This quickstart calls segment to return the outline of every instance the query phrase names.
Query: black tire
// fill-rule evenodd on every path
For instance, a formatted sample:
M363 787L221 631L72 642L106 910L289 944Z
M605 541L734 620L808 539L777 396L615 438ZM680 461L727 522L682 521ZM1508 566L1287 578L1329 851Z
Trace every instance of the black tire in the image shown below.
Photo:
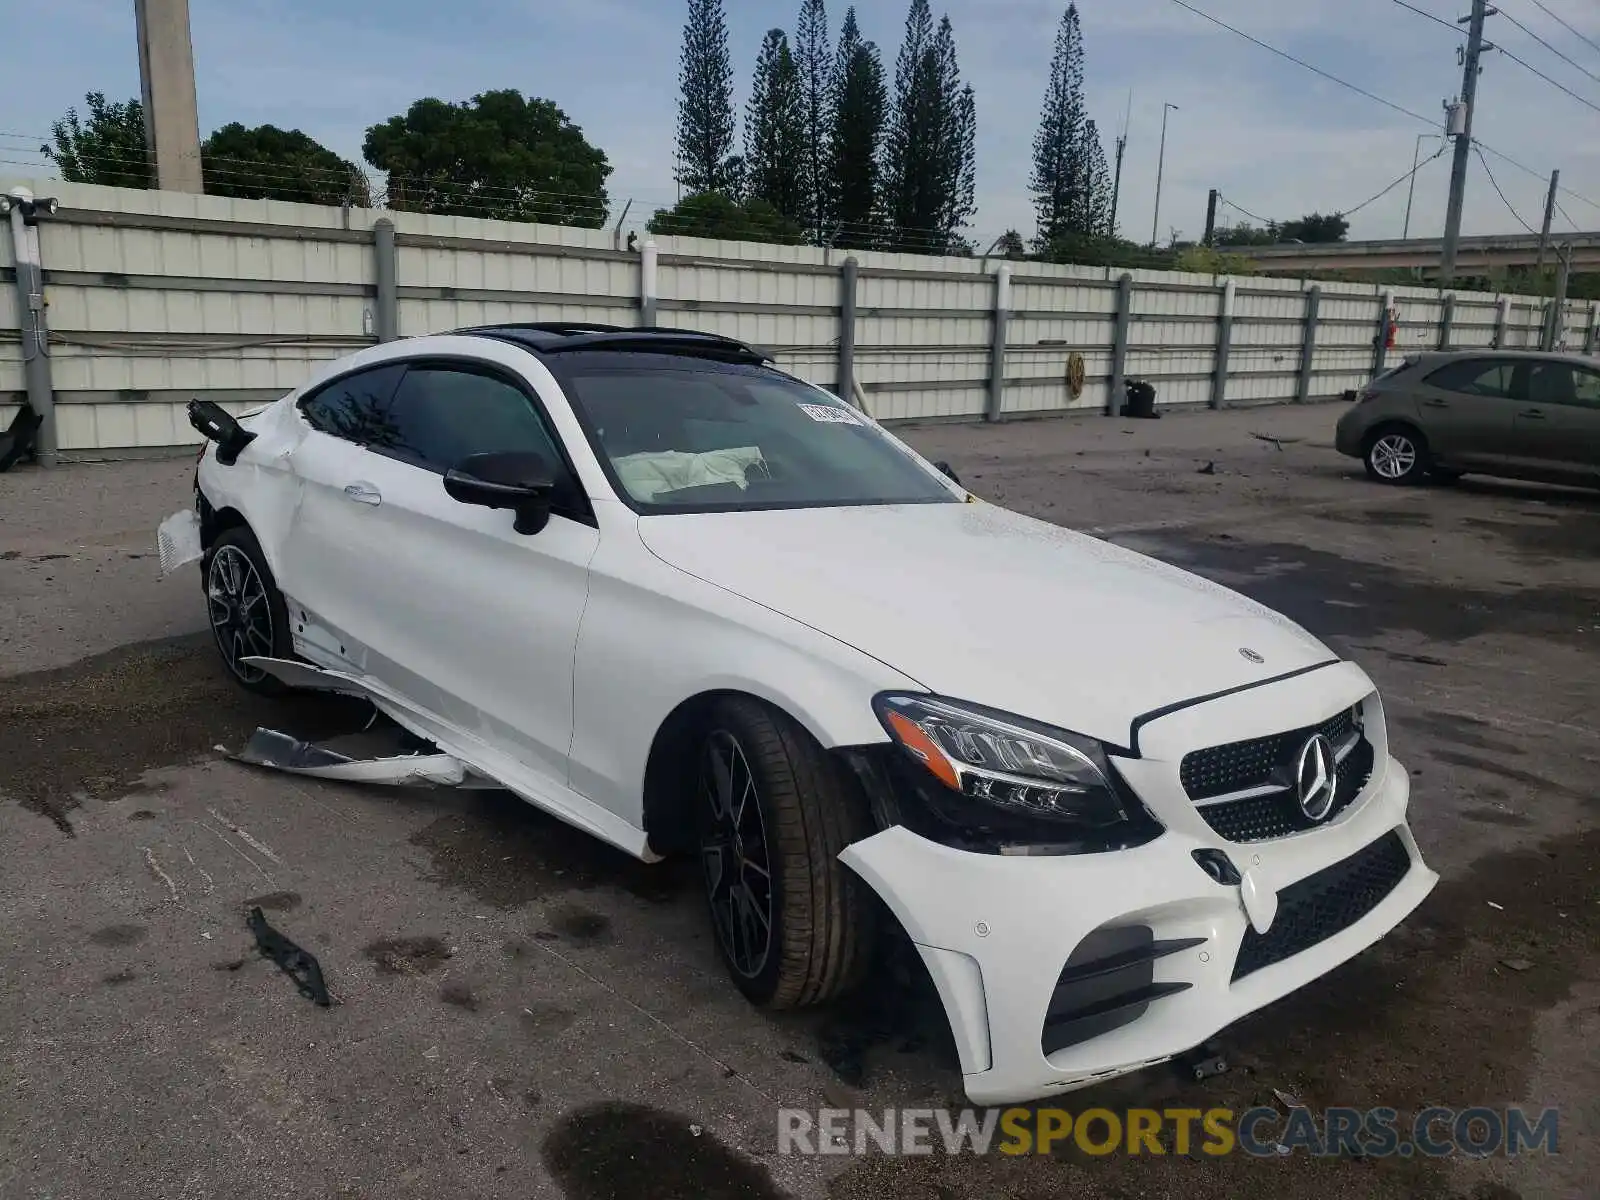
M873 832L868 808L853 778L793 719L752 699L730 698L717 703L697 733L692 797L709 912L718 949L737 986L752 1003L772 1010L816 1005L847 992L864 974L875 938L877 911L867 885L837 859L843 848ZM727 796L744 797L745 809L719 811L717 762L729 764ZM741 925L736 914L757 910L764 899L768 918L766 944L760 956L753 952L762 923L753 916ZM740 782L734 751L741 757L752 791ZM764 855L768 887L763 887L757 853Z
M1420 483L1427 478L1432 465L1425 437L1414 428L1406 425L1386 425L1375 429L1368 435L1364 449L1364 463L1369 479L1392 486L1408 486Z
M290 689L270 674L237 661L250 656L293 658L292 639L285 602L256 537L247 527L237 526L224 531L209 548L203 560L202 585L206 598L208 618L219 653L230 676L244 688L262 695L281 695ZM254 587L248 571L254 571Z

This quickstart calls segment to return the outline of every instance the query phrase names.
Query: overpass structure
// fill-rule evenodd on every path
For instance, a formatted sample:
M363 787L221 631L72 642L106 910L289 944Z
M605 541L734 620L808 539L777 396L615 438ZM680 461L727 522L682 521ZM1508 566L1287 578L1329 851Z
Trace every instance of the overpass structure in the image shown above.
M1224 247L1227 253L1249 258L1268 274L1293 274L1316 270L1369 270L1387 268L1421 268L1424 274L1437 269L1442 251L1442 239L1399 239L1316 244L1306 243ZM1534 234L1464 237L1459 240L1456 271L1458 276L1485 272L1497 268L1534 265L1537 260L1539 238ZM1571 246L1573 271L1600 270L1600 232L1551 234L1544 261L1553 266L1558 260L1558 247Z

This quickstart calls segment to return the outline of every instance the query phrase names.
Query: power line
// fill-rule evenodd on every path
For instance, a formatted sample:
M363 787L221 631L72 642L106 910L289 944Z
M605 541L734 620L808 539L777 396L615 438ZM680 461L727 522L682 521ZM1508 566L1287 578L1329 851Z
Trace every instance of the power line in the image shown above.
M1442 156L1446 150L1442 147L1428 158L1423 160L1414 167L1408 170L1380 191L1372 196L1351 208L1340 210L1339 215L1343 217L1350 216L1380 199L1411 178L1424 166Z
M1531 234L1539 235L1539 231L1525 221L1513 206L1500 187L1480 148L1476 147L1478 156L1495 191L1506 207L1523 227Z
M1264 225L1273 223L1268 219L1260 216L1235 203L1219 192L1218 196L1219 201L1234 209L1243 215Z
M1503 47L1496 45L1494 49L1523 68L1594 111L1600 112L1600 106L1592 102L1536 68Z
M1427 159L1422 160L1413 168L1409 169L1379 191L1353 206L1333 210L1339 217L1349 217L1374 203L1411 178L1424 167L1444 154L1442 147ZM1219 201L1228 205L1244 215L1264 224L1273 224L1270 220L1253 213L1219 193Z
M1600 82L1600 77L1562 52L1501 7L1498 13L1525 34L1535 40L1546 49L1595 82Z
M1391 0L1397 5L1446 28L1456 35L1461 36L1466 36L1464 31L1457 25L1422 9L1416 7L1404 0Z
M1555 204L1555 208L1567 223L1572 226L1573 230L1581 232L1580 228L1577 224L1557 201Z
M1438 122L1364 89L1249 34L1190 4L1185 0L1170 0L1175 4L1208 21L1282 58L1306 69L1326 79L1416 120L1432 125Z
M1600 53L1600 45L1576 29L1560 16L1552 11L1540 0L1530 0L1533 4L1567 30Z

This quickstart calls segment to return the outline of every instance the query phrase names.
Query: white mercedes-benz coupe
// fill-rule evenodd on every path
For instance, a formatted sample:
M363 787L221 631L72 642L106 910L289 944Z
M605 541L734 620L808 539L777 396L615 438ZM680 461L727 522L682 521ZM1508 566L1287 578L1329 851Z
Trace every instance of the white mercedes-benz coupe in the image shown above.
M1368 676L1288 620L1227 589L1101 541L981 502L866 416L735 340L682 331L549 324L493 326L388 342L328 364L311 383L239 422L205 401L190 416L208 439L196 476L202 579L212 627L226 668L247 688L319 687L364 696L480 784L486 780L642 859L697 855L718 947L737 986L756 1004L777 1008L826 1002L857 982L894 921L915 945L942 999L973 1103L1033 1100L1171 1058L1358 953L1412 912L1436 882L1407 828L1408 774L1389 754L1383 706Z

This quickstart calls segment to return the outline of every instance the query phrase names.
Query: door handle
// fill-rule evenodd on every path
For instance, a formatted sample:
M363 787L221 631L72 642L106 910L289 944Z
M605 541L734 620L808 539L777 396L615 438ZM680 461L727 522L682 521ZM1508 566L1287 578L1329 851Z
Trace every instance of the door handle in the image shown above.
M378 489L369 483L357 482L345 486L343 492L346 498L356 502L372 506L377 506L381 504L381 494Z
M1442 399L1433 398L1422 401L1424 406L1435 408L1444 408L1449 407L1449 402Z
M1545 419L1545 415L1540 409L1529 409L1524 411L1519 415L1528 419L1541 420Z

